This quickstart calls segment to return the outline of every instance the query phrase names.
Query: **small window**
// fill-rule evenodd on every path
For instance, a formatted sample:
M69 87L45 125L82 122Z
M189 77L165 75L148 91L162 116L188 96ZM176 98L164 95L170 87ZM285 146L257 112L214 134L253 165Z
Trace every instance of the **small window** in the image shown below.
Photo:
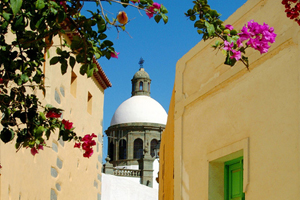
M150 82L148 82L148 92L150 92Z
M90 114L92 114L92 96L90 92L88 92L87 108L87 112Z
M143 82L141 80L139 83L139 90L142 91L143 91Z
M77 83L77 76L72 70L71 79L71 86L70 91L73 96L76 97Z
M224 179L224 190L225 200L244 200L245 196L243 192L243 157L240 157L235 159L225 162Z

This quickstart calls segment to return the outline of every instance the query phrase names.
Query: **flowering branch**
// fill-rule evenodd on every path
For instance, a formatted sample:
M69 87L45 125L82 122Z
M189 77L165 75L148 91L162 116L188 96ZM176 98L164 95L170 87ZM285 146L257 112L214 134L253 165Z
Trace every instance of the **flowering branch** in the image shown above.
M220 19L220 14L216 10L212 10L208 4L207 5L207 0L197 0L193 2L195 5L192 10L191 8L185 14L191 21L195 21L194 25L198 30L198 34L203 34L204 41L210 39L219 38L223 41L216 41L214 45L211 46L215 49L220 49L226 57L224 64L232 66L238 61L241 61L249 70L249 64L248 57L245 56L246 52L244 51L249 47L253 48L258 51L262 54L267 53L269 48L270 48L269 43L275 43L276 34L274 33L274 29L266 24L261 25L256 22L252 20L247 23L239 32L231 25L224 26L222 21ZM199 16L199 20L195 19Z

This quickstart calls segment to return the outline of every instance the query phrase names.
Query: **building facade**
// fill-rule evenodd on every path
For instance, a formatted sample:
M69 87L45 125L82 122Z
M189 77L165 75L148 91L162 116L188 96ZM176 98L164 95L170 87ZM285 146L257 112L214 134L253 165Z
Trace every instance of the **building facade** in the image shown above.
M63 39L70 41L70 37L66 35L62 35L54 38L54 43L49 49L49 53L45 55L46 60L44 70L45 77L46 95L39 94L40 99L44 105L49 104L64 110L62 113L62 118L73 122L76 134L80 136L93 133L98 136L96 141L97 145L94 148L94 154L89 159L83 157L83 152L78 149L74 149L74 142L66 142L57 139L57 134L53 134L47 142L47 146L33 157L28 149L21 148L17 153L14 145L14 141L6 144L0 142L0 162L2 166L0 180L0 199L14 200L17 199L48 199L52 200L61 199L101 199L102 154L102 129L104 94L104 90L112 85L96 60L94 60L98 67L98 71L89 79L80 75L79 70L80 66L76 65L73 69L69 68L66 74L62 76L59 65L50 66L49 61L51 57L56 56L56 45L62 45Z
M107 163L105 166L105 173L119 175L136 177L140 178L140 183L152 187L153 185L153 163L156 158L154 149L158 144L161 138L162 131L164 130L167 118L167 115L164 109L157 101L150 97L150 90L151 80L147 72L141 67L138 72L136 72L131 81L132 83L132 96L120 105L115 112L109 128L105 131L108 138L108 154Z
M241 29L246 23L252 19L260 24L266 23L275 30L277 36L268 53L261 55L258 51L247 49L247 53L250 63L250 72L240 61L233 67L224 65L224 55L212 52L211 46L215 41L201 41L178 61L177 65L173 98L174 110L170 110L168 123L162 139L160 154L160 199L176 200L183 199L215 200L234 199L256 200L261 199L275 200L288 199L300 199L299 187L300 183L300 146L299 133L300 117L299 113L300 101L300 67L298 59L300 52L300 28L297 23L287 18L284 7L279 0L252 0L247 2L226 20L225 24L231 24L237 29ZM174 145L169 145L171 141L164 138L174 138ZM174 184L172 191L165 188ZM170 153L177 156L165 156Z

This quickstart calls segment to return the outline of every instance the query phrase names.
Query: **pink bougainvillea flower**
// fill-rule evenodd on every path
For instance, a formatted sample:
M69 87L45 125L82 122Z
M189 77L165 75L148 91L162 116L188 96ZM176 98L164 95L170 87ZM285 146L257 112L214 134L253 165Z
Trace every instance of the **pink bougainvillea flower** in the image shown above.
M81 143L75 143L74 148L80 148L81 147Z
M232 43L229 43L229 42L225 40L224 43L224 48L223 49L227 51L230 51L234 45L233 41Z
M90 149L87 149L83 155L83 156L88 158L92 156L93 152L93 149L89 148Z
M146 10L146 15L150 18L152 18L155 13L157 13L157 9L158 11L161 7L161 4L155 2L151 5L153 6L148 7Z
M82 147L82 149L86 152L84 152L83 156L89 158L93 153L92 145L93 146L97 145L96 144L96 143L93 139L94 137L98 137L93 133L91 135L87 134L81 139L82 144L81 146L81 143L75 143L74 148L78 148Z
M118 60L118 55L121 53L117 52L111 52L111 57L113 58L117 58Z
M234 28L232 25L228 24L225 26L226 29L233 30Z
M232 59L236 59L236 61L240 60L241 58L241 52L239 51L237 51L233 49L230 51L234 54L229 58Z
M38 150L43 150L43 145L39 144L38 147L37 151Z
M0 83L1 85L4 81L3 78L0 78Z
M47 119L48 118L59 118L61 115L61 113L57 113L51 110L46 114Z
M38 152L36 148L34 147L32 148L31 149L31 153L34 157L35 155L35 154L39 153Z
M245 25L241 30L241 33L238 33L238 34L240 38L239 37L240 42L242 42L250 38L251 36L249 32L248 33L248 29Z
M140 2L140 0L136 1L130 1L135 4L136 2Z
M269 27L269 25L264 23L265 24L261 25L256 22L253 21L255 20L251 20L242 28L241 33L238 34L240 38L237 40L237 44L239 48L243 45L241 43L246 40L249 40L245 43L249 46L255 49L256 50L260 51L261 54L266 53L270 47L267 43L274 43L277 35L274 33L274 29L273 27Z
M69 130L73 128L73 123L71 122L68 121L70 120L64 120L63 118L62 123L64 124L64 128L67 130Z

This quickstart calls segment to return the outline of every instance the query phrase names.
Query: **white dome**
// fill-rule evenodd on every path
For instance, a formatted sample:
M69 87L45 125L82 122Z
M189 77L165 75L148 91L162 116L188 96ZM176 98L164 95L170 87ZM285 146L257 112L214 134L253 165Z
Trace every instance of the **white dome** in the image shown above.
M122 103L117 109L114 114L113 118L112 118L110 126L119 124L128 123L144 122L147 123L156 123L166 125L167 119L167 114L163 107L155 100L152 98L148 96L142 95L136 95L138 96L133 96Z

